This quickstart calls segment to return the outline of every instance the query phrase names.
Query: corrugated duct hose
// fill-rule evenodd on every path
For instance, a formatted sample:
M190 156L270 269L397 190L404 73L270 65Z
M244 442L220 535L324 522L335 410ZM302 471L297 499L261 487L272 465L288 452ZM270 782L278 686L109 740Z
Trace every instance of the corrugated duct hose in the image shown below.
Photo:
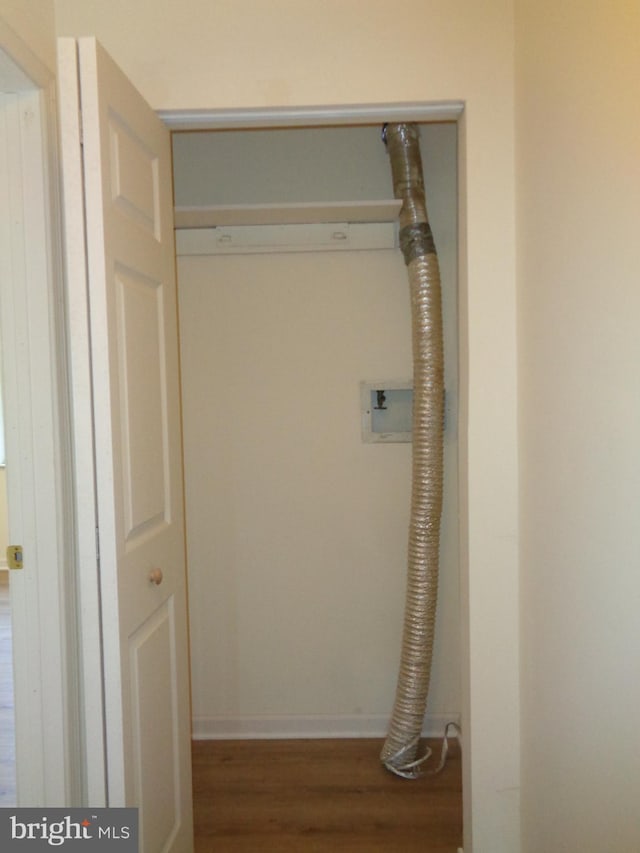
M416 778L421 775L421 765L432 755L429 747L419 758L418 753L428 694L435 627L439 562L439 548L443 487L444 370L441 291L438 259L427 214L419 141L419 129L413 124L388 124L382 131L390 158L395 198L402 199L399 238L408 272L411 296L413 356L412 492L408 552L407 588L401 660L394 707L387 737L381 753L381 761L389 771L406 778ZM448 726L445 732L441 762L435 772L443 767L446 756Z

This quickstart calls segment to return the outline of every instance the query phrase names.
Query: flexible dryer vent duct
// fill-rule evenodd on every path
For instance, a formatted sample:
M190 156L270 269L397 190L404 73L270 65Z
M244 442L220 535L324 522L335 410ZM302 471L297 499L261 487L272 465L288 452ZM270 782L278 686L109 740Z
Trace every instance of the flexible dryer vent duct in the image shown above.
M394 708L388 734L380 757L386 768L400 776L412 779L420 774L420 765L430 754L429 749L421 758L417 755L426 707L430 676L437 598L440 527L443 484L443 431L444 409L443 340L439 266L426 208L418 128L410 124L387 125L384 136L390 158L395 197L403 200L400 216L400 244L408 270L412 311L413 369L413 457L411 515L409 533L407 586L402 653Z

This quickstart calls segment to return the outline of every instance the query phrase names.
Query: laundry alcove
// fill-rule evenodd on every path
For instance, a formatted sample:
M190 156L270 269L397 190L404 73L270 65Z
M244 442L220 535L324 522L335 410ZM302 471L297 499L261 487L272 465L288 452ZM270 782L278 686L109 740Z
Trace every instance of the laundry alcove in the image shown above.
M411 376L410 307L405 265L393 243L396 209L380 126L173 133L177 233L194 736L200 737L384 736L393 702L401 642L410 490L410 443L363 443L360 416L360 383L405 380ZM460 718L457 486L456 124L422 124L421 143L428 205L442 270L446 376L445 484L438 619L425 732L440 735L446 721Z

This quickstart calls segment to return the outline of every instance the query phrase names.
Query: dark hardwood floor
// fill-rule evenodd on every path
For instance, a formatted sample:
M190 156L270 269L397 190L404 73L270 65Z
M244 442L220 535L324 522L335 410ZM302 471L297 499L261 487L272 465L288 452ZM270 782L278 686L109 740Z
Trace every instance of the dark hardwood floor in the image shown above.
M193 747L195 853L321 853L327 851L398 853L455 853L462 844L461 763L458 743L451 745L447 767L438 775L410 781L398 778L381 767L378 757L382 743L377 740L195 741Z

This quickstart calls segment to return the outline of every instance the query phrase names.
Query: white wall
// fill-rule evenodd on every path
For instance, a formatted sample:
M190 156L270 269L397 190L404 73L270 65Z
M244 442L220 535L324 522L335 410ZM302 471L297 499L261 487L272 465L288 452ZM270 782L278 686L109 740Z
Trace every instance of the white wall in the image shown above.
M631 853L640 849L640 760L638 726L640 707L639 555L640 457L639 331L640 211L640 8L636 2L535 2L517 2L519 331L520 335L521 439L523 800L524 850L576 853Z
M359 383L363 380L393 380L411 378L411 323L406 270L399 250L366 252L179 258L179 269L195 732L199 735L274 734L385 734L394 697L401 641L410 487L410 445L363 445L360 432ZM284 192L293 200L338 199L349 183L349 197L378 198L391 196L390 168L378 127L319 131L292 131L234 134L236 150L229 149L230 134L196 134L174 140L177 199L182 203L280 201ZM423 127L424 169L432 224L439 249L443 282L447 364L448 422L445 459L446 483L437 638L427 720L428 732L441 735L446 720L460 718L460 654L456 401L457 396L456 165L455 124ZM280 176L281 164L288 163L292 170Z
M329 104L339 105L459 99L464 102L461 154L461 384L464 407L461 419L461 481L463 544L462 603L467 630L463 641L465 753L465 847L476 852L511 853L518 845L519 736L515 300L513 0L489 0L480 4L456 0L444 4L436 0L369 0L364 14L362 0L328 0L322 4L297 0L225 0L159 4L154 0L56 0L56 24L59 34L96 34L154 107L171 109Z

